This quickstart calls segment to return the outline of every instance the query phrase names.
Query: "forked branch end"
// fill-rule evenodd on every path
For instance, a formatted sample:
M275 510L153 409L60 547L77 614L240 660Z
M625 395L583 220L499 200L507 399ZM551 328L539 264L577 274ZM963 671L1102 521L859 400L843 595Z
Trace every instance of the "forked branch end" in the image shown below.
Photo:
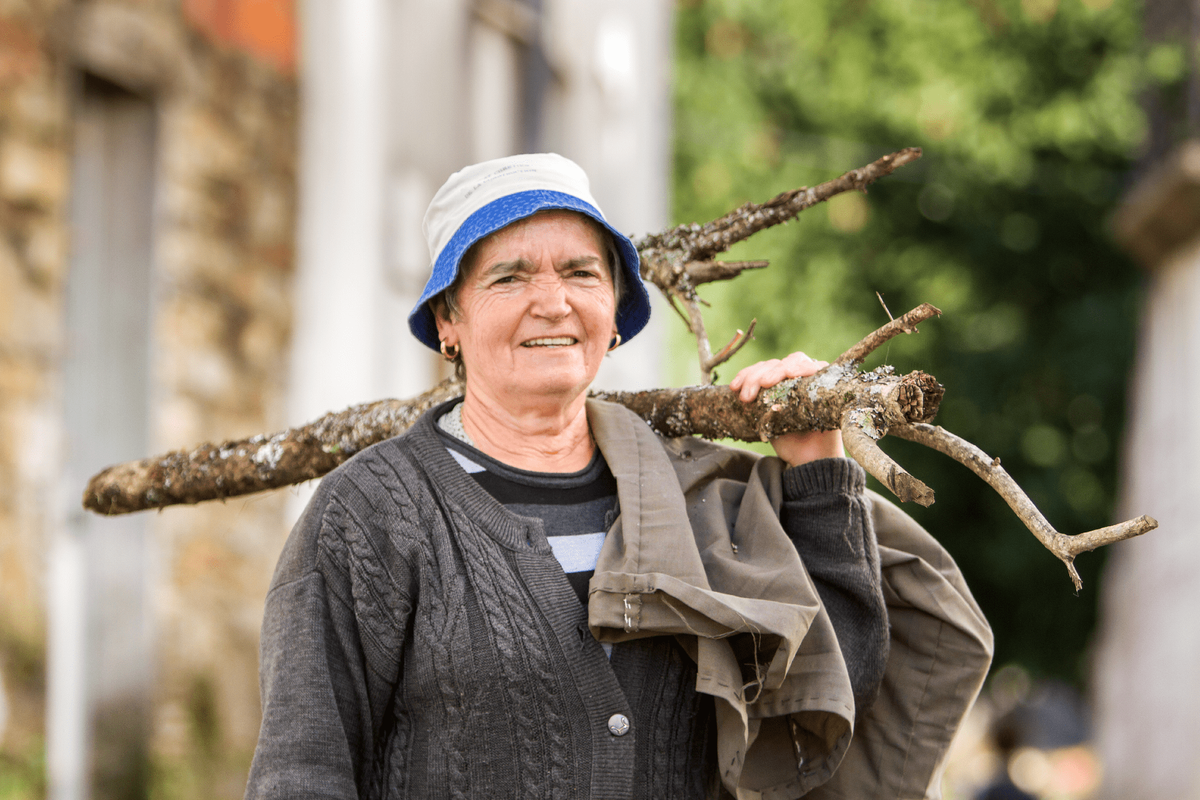
M1135 537L1157 527L1157 521L1146 515L1122 523L1075 535L1062 534L1055 530L1026 494L1001 465L999 459L992 458L975 445L938 426L921 423L893 427L890 433L929 447L949 456L970 469L993 488L1041 543L1065 564L1078 593L1082 587L1082 582L1073 562L1077 555L1104 545Z

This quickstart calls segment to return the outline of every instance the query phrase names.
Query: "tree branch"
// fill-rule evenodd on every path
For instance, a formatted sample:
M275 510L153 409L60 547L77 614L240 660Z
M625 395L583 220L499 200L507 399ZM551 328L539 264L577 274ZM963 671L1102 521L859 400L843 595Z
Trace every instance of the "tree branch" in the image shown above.
M659 272L660 259L670 269L671 263L682 264L693 261L704 261L763 230L790 220L802 211L843 192L852 190L865 191L869 185L899 168L920 158L922 154L921 148L911 147L884 156L869 164L812 188L803 187L785 192L762 204L748 203L718 219L703 225L686 224L638 239L635 243L643 255L643 276L654 281L653 273Z
M902 438L922 444L949 456L970 469L994 489L1042 544L1065 564L1077 592L1082 588L1082 582L1074 565L1075 556L1104 545L1138 536L1157 527L1157 521L1145 515L1112 526L1074 535L1061 534L1054 529L1021 488L1001 466L999 458L991 458L978 447L940 427L921 423L893 427L891 433Z
M1039 540L1065 563L1078 592L1081 583L1073 562L1077 554L1149 531L1158 525L1149 516L1070 537L1056 532L1000 465L972 444L928 423L935 415L945 390L933 376L918 371L899 377L889 365L861 374L857 368L871 352L898 334L915 332L919 323L942 312L925 303L873 332L811 377L787 380L765 391L752 403L742 403L728 387L703 386L629 393L596 393L597 397L626 405L663 435L766 441L786 433L841 429L847 452L902 500L931 505L934 492L881 451L876 441L889 433L933 447L968 466L1000 493ZM83 507L101 514L118 514L243 495L318 478L367 446L404 432L426 409L462 393L462 385L451 379L410 401L384 400L332 413L300 428L181 451L114 466L92 477L83 496ZM789 220L799 212L844 191L861 189L922 155L919 148L907 148L820 185L784 193L761 205L749 204L705 225L684 225L638 240L644 278L658 286L695 336L703 381L710 385L713 368L733 356L752 337L755 321L713 356L695 286L735 277L745 270L766 267L766 261L722 262L711 258L757 232Z
M812 188L804 187L783 193L762 204L749 203L718 219L703 225L694 224L677 226L664 232L644 237L635 242L640 254L642 276L658 287L675 309L685 318L688 328L696 338L701 380L706 385L712 383L712 369L722 361L713 361L712 349L702 317L696 287L704 283L734 278L746 269L767 267L766 261L732 262L712 261L713 256L760 231L790 220L802 211L845 191L856 190L865 191L872 182L921 157L921 148L908 148L879 158L870 164Z
M748 269L762 269L768 267L770 262L765 260L732 262L720 261L692 261L685 265L685 270L692 285L697 286L707 283L732 279L737 277L744 271Z
M404 432L426 409L462 393L462 384L448 381L410 401L384 400L329 414L307 425L272 434L198 447L107 468L90 479L83 497L84 508L109 515L238 496L316 479L367 446ZM786 381L761 393L753 403L742 403L728 387L706 386L636 392L596 393L595 397L626 405L663 435L764 441L789 432L837 429L847 408L860 405L881 418L900 423L932 419L943 392L933 377L920 372L897 377L888 366L866 373L831 366L811 377Z
M736 331L735 335L725 347L709 359L702 367L702 371L711 371L734 356L753 336L753 332L758 320L753 318L745 333L740 328Z
M108 467L90 479L83 495L83 507L96 513L114 515L169 506L224 499L295 484L321 477L361 449L407 430L424 411L462 393L462 385L451 378L410 401L385 400L359 405L326 415L302 427L217 444L205 443L193 448Z
M712 383L712 369L710 365L713 359L711 347L704 320L699 307L698 299L694 295L690 298L679 298L680 302L687 314L688 327L696 339L701 382L704 386Z
M941 316L941 310L927 303L923 304L874 331L840 356L834 363L841 364L861 364L871 352L900 333L908 334L918 332L917 325L934 316Z
M848 454L890 491L902 502L912 501L926 507L934 503L934 492L921 481L910 474L878 447L877 440L883 435L869 411L854 409L845 414L842 425L843 444Z

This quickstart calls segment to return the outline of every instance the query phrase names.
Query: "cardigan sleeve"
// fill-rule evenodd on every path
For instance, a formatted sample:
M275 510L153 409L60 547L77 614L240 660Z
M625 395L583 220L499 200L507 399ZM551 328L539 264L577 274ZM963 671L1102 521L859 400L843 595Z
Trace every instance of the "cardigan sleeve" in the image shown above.
M878 545L864 492L866 479L862 468L852 460L841 458L815 461L784 470L781 524L796 547L830 617L847 668L859 717L869 708L880 688L889 651L888 614L882 591Z
M357 798L371 781L372 755L398 674L382 675L378 665L369 663L370 635L361 628L363 591L356 591L355 549L346 542L358 538L336 500L320 490L291 534L283 552L267 599L260 645L260 680L262 723L245 794L247 799L286 798Z
M321 575L314 573L274 589L268 599L262 635L260 676L263 710L262 725L246 792L246 798L356 798L363 732L353 703L359 667L345 651L345 631L338 630Z

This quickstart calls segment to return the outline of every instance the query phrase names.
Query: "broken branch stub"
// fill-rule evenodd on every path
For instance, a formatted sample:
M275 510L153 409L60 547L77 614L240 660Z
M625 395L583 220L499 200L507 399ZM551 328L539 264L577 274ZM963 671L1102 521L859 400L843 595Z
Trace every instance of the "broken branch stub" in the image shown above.
M100 514L115 515L175 505L225 499L300 483L321 477L361 449L407 430L425 410L461 394L462 385L451 378L411 401L385 400L355 406L324 416L307 425L268 435L261 435L217 444L205 443L191 449L111 466L91 477L83 495L83 507Z

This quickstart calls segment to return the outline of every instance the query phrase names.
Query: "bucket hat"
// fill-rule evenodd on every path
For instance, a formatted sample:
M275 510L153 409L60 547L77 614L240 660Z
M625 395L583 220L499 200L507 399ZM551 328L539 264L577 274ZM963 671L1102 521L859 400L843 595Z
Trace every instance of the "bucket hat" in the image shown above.
M458 275L462 257L474 243L515 222L545 210L569 210L584 214L604 227L611 234L619 254L627 288L616 310L616 325L623 342L629 341L647 324L650 314L649 298L639 272L639 256L632 242L608 223L591 194L587 176L576 163L558 154L527 154L492 160L469 166L453 174L434 196L424 218L424 231L430 252L431 274L418 301L407 319L413 335L432 350L439 350L439 338L429 300L450 286Z

